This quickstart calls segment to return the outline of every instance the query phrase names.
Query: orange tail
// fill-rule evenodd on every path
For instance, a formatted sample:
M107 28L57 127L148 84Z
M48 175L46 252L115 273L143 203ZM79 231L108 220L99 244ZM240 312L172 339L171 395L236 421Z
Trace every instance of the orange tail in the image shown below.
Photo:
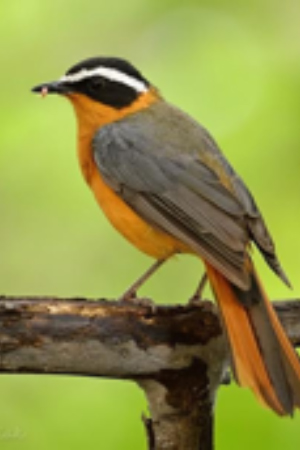
M235 286L220 273L207 263L207 273L219 305L221 316L231 351L234 374L237 382L242 386L251 388L259 400L266 406L272 409L279 415L293 414L294 408L300 408L300 361L294 349L288 339L253 269L251 276L251 288L247 291L243 291Z

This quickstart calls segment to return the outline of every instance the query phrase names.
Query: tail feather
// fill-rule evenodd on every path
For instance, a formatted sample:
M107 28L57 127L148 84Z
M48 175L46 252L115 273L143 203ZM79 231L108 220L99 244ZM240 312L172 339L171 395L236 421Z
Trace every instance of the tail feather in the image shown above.
M300 365L299 358L282 327L282 326L271 304L267 299L262 286L260 286L261 290L263 294L264 304L267 310L279 343L281 355L286 372L288 380L292 390L294 399L294 405L300 408Z
M251 388L259 400L266 406L272 409L279 415L293 414L293 410L296 406L300 407L300 361L288 339L277 317L253 270L252 275L252 284L249 291L242 291L236 287L214 268L207 264L207 272L218 302L222 318L230 347L234 372L237 382L242 386Z

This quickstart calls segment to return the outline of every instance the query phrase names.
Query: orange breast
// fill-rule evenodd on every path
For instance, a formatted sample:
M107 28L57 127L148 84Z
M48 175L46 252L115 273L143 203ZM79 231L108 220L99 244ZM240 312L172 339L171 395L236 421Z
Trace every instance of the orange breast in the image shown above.
M112 108L101 105L78 94L68 96L74 105L78 122L79 132L79 139L78 156L82 172L86 181L91 188L96 198L98 203L114 227L126 238L139 249L145 253L157 259L167 258L175 253L183 252L187 252L188 248L179 241L166 233L155 228L140 217L105 183L93 159L92 154L91 141L96 131L102 125L120 119L120 113ZM154 93L148 92L141 97L140 104L135 103L135 108L139 109L146 106L155 101ZM124 115L128 114L129 110L122 110Z

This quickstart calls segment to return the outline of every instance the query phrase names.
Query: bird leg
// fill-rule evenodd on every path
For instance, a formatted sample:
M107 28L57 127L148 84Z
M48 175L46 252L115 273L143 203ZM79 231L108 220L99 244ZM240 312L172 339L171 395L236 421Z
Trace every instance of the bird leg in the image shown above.
M189 303L191 305L196 304L200 301L201 301L203 297L202 296L207 280L207 276L206 271L201 278L197 288L193 296L190 298Z
M166 260L167 259L159 259L152 265L150 267L145 273L130 286L128 290L126 290L119 300L122 301L130 301L135 299L137 290L157 271Z

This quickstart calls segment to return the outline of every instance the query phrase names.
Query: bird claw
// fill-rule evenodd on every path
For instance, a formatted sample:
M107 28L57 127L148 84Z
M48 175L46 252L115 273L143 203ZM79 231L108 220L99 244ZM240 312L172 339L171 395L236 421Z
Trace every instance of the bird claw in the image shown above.
M188 305L191 306L197 306L202 303L203 299L202 296L196 294L192 296L188 301Z
M133 293L126 293L117 300L122 303L127 303L127 305L139 306L145 308L150 309L151 313L155 314L157 310L157 306L152 299L148 298L143 298L137 297L136 292L131 292Z

